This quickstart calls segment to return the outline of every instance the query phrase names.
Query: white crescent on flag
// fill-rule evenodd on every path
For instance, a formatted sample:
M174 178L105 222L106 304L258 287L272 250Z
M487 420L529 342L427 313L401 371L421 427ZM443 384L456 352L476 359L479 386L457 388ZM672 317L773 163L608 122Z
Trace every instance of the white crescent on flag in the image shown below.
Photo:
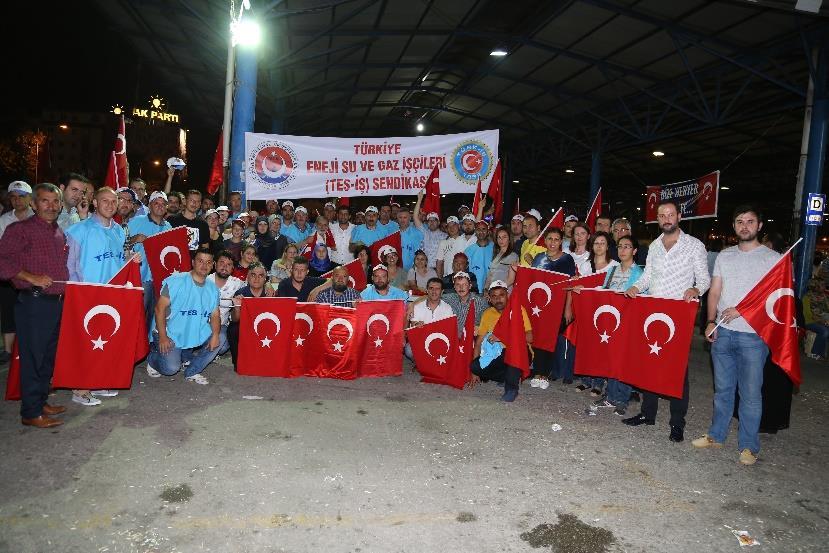
M113 306L105 304L99 304L88 310L83 319L83 326L87 335L91 337L89 333L88 325L90 322L96 315L103 314L110 316L113 320L115 324L114 329L110 335L111 338L119 330L121 322L121 318L119 313ZM103 350L107 341L103 340L101 335L95 340L91 340L94 349L98 349Z
M608 313L614 316L615 320L615 326L612 332L613 333L619 328L621 320L621 315L618 309L611 305L602 305L595 310L593 317L593 324L598 333L597 321L599 316L604 313ZM602 343L609 343L610 334L609 336L605 330L599 335Z
M180 267L182 260L182 255L180 250L177 246L169 245L164 247L161 251L159 255L159 259L162 266L167 270L172 270L166 266L165 260L168 254L173 253L177 254L178 259L178 263Z
M348 337L345 342L349 341L353 334L353 327L351 323L347 320L343 318L335 318L328 323L326 334L330 341L331 337L330 334L331 330L337 326L342 326L348 329L349 333Z
M765 308L767 316L773 321L778 324L785 324L777 318L774 312L774 308L777 301L784 296L790 296L794 297L794 291L790 288L778 288L769 294L765 303ZM796 328L796 319L795 317L791 326Z
M301 320L305 321L308 325L309 329L308 333L303 337L298 331L298 335L295 341L297 346L303 345L304 341L313 331L314 327L314 323L312 319L308 314L304 313L296 313L295 320Z
M259 323L264 320L270 320L274 322L276 326L276 331L273 336L277 336L281 330L281 324L279 319L277 315L271 312L263 312L256 316L253 323L253 328L256 335L259 336L258 327Z
M388 318L383 314L375 314L370 316L366 324L366 331L369 336L372 336L370 330L372 322L377 321L381 321L385 324L386 330L385 334L388 334L390 331L390 322Z
M669 329L669 338L662 344L666 344L672 340L675 332L675 328L674 321L665 313L658 312L650 315L646 318L643 326L643 330L647 340L650 340L648 333L648 329L651 323L658 321L665 323ZM662 346L661 347L656 339L653 344L647 344L650 348L650 353L654 354L658 356Z

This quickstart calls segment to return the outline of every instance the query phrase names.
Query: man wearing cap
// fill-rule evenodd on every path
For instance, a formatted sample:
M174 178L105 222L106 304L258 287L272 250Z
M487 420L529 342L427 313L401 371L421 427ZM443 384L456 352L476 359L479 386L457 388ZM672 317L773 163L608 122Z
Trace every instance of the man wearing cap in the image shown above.
M1 280L0 285L0 326L2 331L5 349L0 355L0 362L9 362L15 336L14 307L17 296L16 291L9 280ZM32 189L25 181L14 181L8 185L8 193L12 206L12 210L0 216L0 239L8 226L19 221L25 220L35 214L30 205Z
M452 267L454 256L458 253L463 253L469 245L475 243L476 239L474 231L475 227L475 218L470 214L464 215L463 226L463 234L460 233L461 226L457 217L451 216L447 218L447 225L448 237L442 241L438 248L439 256L436 269L439 276L447 276L453 272Z
M563 230L564 236L562 243L562 251L569 251L573 233L573 230L579 222L579 218L575 215L572 214L565 217Z
M505 359L506 348L492 333L507 304L508 294L506 283L500 280L496 280L489 286L489 296L492 307L487 308L483 314L478 329L471 369L472 376L469 386L473 386L482 381L493 380L497 382L504 382L505 391L501 398L504 402L513 402L517 397L520 383L521 373L520 369L506 364ZM527 345L531 344L533 339L532 328L526 310L521 306L523 323Z
M442 279L444 288L444 290L454 290L454 279L459 275L463 275L470 281L470 291L474 293L479 293L479 287L477 278L475 274L469 271L469 261L467 255L462 252L455 255L452 266L453 272Z
M378 226L383 228L387 236L399 230L398 223L394 220L392 220L392 209L390 205L385 205L380 208L378 223Z
M202 196L201 192L195 189L187 190L183 211L179 214L168 218L168 221L174 229L179 226L185 226L188 230L188 237L191 259L195 259L195 251L202 251L209 252L210 232L206 222L196 216L201 204L201 200Z
M395 201L391 201L389 205L390 205L391 211L391 220L396 221L397 221L397 216L401 209L401 205Z
M150 237L173 228L165 218L167 210L167 195L161 191L151 192L148 208L150 212L146 215L133 217L127 224L133 251L142 255L142 261L140 269L144 293L144 306L147 329L151 328L155 304L155 296L151 272L144 256L143 240Z
M283 226L291 225L294 221L294 206L293 201L287 200L282 203L281 207L282 219Z
M390 285L388 270L385 265L379 264L373 267L371 276L372 284L368 285L364 291L360 293L361 299L366 300L400 300L407 302L409 298L408 293L400 289Z
M357 225L353 230L349 247L349 251L353 253L359 245L371 246L375 242L387 236L388 235L385 228L379 225L378 220L379 210L374 206L369 206L365 211L365 224Z
M523 224L524 216L521 214L517 214L512 217L510 224L510 234L513 251L520 257L520 253L521 247L526 239L523 234Z
M266 200L266 212L267 216L279 214L279 205L278 201L273 199Z
M494 246L489 236L489 227L486 221L482 220L475 223L475 231L476 241L473 245L468 246L464 253L468 259L468 270L474 277L477 282L481 285L485 282L488 271L493 258L493 252Z
M336 249L330 250L330 257L332 262L343 265L353 260L355 256L349 250L352 234L355 227L350 221L350 211L348 206L340 205L336 211L336 220L329 225L329 229L334 237Z
M354 214L354 218L353 223L356 226L365 224L366 220L364 211L358 211Z
M115 190L118 200L118 209L113 219L118 224L126 228L126 226L130 220L134 217L135 213L136 204L139 203L136 195L134 191L127 187L121 187Z
M443 294L443 299L452 309L457 318L458 332L462 332L469 312L470 306L474 304L475 314L475 328L479 324L482 314L488 307L487 301L479 294L472 292L472 286L471 277L468 273L461 271L452 275L454 292L447 292Z
M287 225L283 223L282 233L288 238L289 242L296 243L301 251L308 242L310 238L314 236L316 232L315 226L308 223L308 214L307 209L303 206L298 206L294 212L293 217L293 222Z
M535 245L541 230L540 221L541 220L540 213L534 209L530 209L526 214L523 221L523 233L526 239L522 245L519 260L521 266L530 267L535 256L540 253L546 252L546 247L543 245Z
M463 204L458 208L458 218L461 220L467 215L471 214L471 209L467 206Z
M444 232L440 230L440 220L437 213L431 212L426 215L426 225L423 224L421 216L421 206L425 193L423 188L418 192L418 198L414 210L414 216L413 225L423 233L422 248L427 257L427 267L435 270L439 256L438 254L440 243L448 237ZM443 276L440 272L438 276Z
M60 177L59 181L63 192L63 209L56 223L64 230L74 224L88 217L91 198L85 198L85 193L86 185L90 182L88 178L78 173L69 173Z
M400 232L401 240L403 269L407 272L413 266L414 262L415 252L421 249L424 236L423 232L415 226L411 224L412 214L407 210L400 210L397 214L398 225Z
M229 208L223 205L216 208L216 211L219 217L218 221L219 229L224 233L228 229L229 225L228 221L229 213Z
M61 421L50 417L65 412L65 407L51 406L47 402L57 346L65 284L56 282L69 280L65 235L56 222L62 207L61 190L52 184L42 183L34 187L34 216L8 226L0 242L0 279L11 281L20 294L14 309L20 359L21 423L45 429L60 425Z
M324 204L323 209L323 214L327 221L332 222L335 220L337 207L334 203L329 201Z

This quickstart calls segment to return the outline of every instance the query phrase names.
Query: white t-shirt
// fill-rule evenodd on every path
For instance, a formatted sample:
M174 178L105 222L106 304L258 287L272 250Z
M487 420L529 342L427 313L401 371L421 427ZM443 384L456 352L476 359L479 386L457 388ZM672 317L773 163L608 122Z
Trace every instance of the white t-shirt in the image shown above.
M336 246L336 250L329 249L330 258L332 262L342 265L354 260L354 255L348 249L354 227L350 222L345 230L341 229L339 223L335 222L329 224L329 228L333 234Z
M747 252L740 250L737 245L725 249L716 257L712 276L722 278L722 288L717 308L718 320L723 310L727 308L736 306L744 297L780 258L780 254L762 245ZM751 333L757 333L742 316L730 322L721 324L726 328L733 331Z
M443 319L455 315L449 304L442 300L434 310L430 309L427 304L429 300L423 300L415 304L413 309L412 320L426 323Z
M245 282L238 278L233 276L229 276L224 285L220 289L216 282L216 274L212 273L205 278L215 285L220 290L220 308L221 324L227 326L230 321L230 312L232 305L232 299L236 293L241 287L245 286Z
M449 237L441 241L438 247L438 259L443 259L444 263L443 275L439 276L446 276L453 273L452 267L453 259L456 254L465 252L466 248L477 241L475 234L472 234L468 239L463 233L458 236L453 238Z
M23 219L18 219L13 209L9 211L0 216L0 236L1 238L6 229L10 224L24 220L34 215L34 211L29 207Z

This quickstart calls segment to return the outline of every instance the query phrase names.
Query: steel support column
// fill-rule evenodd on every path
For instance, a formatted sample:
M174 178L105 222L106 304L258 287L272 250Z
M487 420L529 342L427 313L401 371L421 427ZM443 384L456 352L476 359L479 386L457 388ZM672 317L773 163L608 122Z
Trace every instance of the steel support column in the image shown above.
M827 75L829 75L829 43L824 42L820 48L816 65L817 69L815 73L813 106L811 115L809 137L808 158L806 162L801 209L801 217L805 217L808 193L821 193L827 145L829 138L827 134L829 123L829 87L827 87ZM795 277L798 297L803 297L811 274L818 226L804 225L801 218L801 235L803 241L798 250L795 263Z
M258 52L255 46L236 46L236 85L233 106L233 115L231 131L230 188L232 192L241 192L244 209L246 199L245 192L245 185L242 175L245 169L245 133L253 131L256 103L257 75L257 56Z

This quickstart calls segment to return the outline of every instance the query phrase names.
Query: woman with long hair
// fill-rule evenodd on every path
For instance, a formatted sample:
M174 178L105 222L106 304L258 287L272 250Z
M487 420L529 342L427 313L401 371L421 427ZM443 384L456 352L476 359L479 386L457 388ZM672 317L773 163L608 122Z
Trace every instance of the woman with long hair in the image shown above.
M383 264L387 266L388 272L389 285L404 290L408 290L407 274L398 264L400 257L396 249L390 247L388 251L382 256Z
M513 251L512 238L509 229L502 227L495 230L494 241L493 254L482 291L486 291L491 283L496 280L501 280L506 281L511 273L510 268L513 264L518 263L519 259L518 254Z
M355 258L359 260L361 266L366 275L367 280L370 284L371 280L371 255L370 251L368 247L364 245L360 245L355 248L354 254Z
M572 236L569 247L569 253L574 259L577 269L581 271L580 267L586 262L590 254L588 247L588 242L590 235L590 231L586 224L582 223L578 223L573 227Z
M429 279L438 277L435 269L427 267L428 259L426 253L422 250L416 250L414 257L414 263L411 269L409 269L407 276L407 282L408 288L418 295L425 295L427 290L427 286Z
M275 286L279 284L280 281L290 276L291 271L295 257L299 254L298 246L294 243L289 243L286 247L281 258L272 263L270 272L271 278L270 277L271 284Z
M255 245L247 245L242 249L240 261L237 263L232 275L246 282L250 265L254 263L258 262Z

